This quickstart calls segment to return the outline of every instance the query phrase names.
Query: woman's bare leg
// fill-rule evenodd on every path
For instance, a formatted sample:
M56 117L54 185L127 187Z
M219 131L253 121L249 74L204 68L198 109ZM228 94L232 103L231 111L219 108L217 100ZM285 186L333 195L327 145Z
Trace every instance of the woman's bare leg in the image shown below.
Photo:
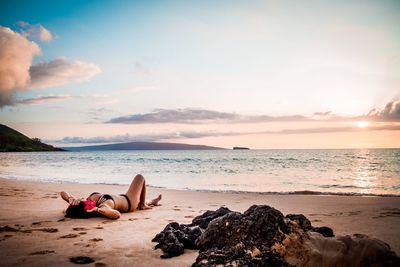
M161 194L156 198L155 198L148 202L146 202L146 185L145 180L144 180L141 193L140 196L139 205L138 203L138 208L143 210L147 209L151 209L152 207L160 205L158 203L161 199Z
M143 176L139 174L135 176L126 194L129 198L131 203L131 211L133 211L137 209L139 205L141 198L143 187L144 184L145 186L145 180ZM145 198L145 193L147 192L144 192L144 196Z
M152 206L158 206L161 205L157 203L161 200L162 196L161 193L159 196L146 203L147 205Z
M137 174L134 178L126 194L129 198L131 202L131 211L133 211L137 209L151 209L152 206L156 206L160 205L158 203L161 199L161 195L147 203L146 202L146 186L145 179L141 174Z

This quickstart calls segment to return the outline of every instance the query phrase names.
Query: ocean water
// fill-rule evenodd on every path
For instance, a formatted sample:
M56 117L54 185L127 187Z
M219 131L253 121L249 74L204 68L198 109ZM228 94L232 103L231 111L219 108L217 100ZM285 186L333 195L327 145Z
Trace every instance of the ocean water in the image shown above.
M23 153L0 153L0 177L11 179L22 179L58 182L66 182L120 184L129 184L135 174L140 173L146 177L149 186L179 189L229 191L239 191L271 193L321 193L380 195L395 195L400 196L400 149L347 149L345 150L250 150L168 151L101 151L79 152L45 152Z

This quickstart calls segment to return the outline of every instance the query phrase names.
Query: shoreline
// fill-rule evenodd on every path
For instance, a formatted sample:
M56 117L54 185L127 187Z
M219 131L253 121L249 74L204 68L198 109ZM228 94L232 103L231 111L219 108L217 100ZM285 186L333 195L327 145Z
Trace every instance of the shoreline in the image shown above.
M161 206L148 211L139 211L131 213L123 213L120 219L115 221L99 217L88 219L65 219L63 212L68 205L59 197L60 190L65 190L78 197L85 197L94 191L113 194L123 193L128 187L121 185L89 184L75 183L51 183L47 182L14 180L0 178L0 200L3 204L0 209L1 214L0 221L0 247L2 259L2 266L36 266L45 265L72 266L68 258L76 256L90 256L97 262L112 266L190 266L197 256L198 251L186 250L181 256L165 260L159 258L162 252L154 249L155 243L150 242L152 238L164 228L169 222L190 223L192 219L207 210L215 210L224 205L232 210L243 212L253 204L268 205L276 208L284 214L304 214L316 227L325 226L333 228L335 235L351 235L356 233L365 234L379 239L389 244L396 253L400 255L400 199L396 197L378 197L315 195L269 195L252 193L204 192L154 188L148 187L148 199L162 193ZM16 231L7 231L6 226L13 228Z
M389 197L400 198L400 194L384 194L368 193L346 192L330 192L306 190L286 191L272 191L264 192L256 191L234 190L218 190L206 189L174 188L170 188L159 186L154 186L150 184L147 185L148 188L159 189L171 190L184 191L194 192L215 193L246 194L269 195L304 195L327 196L344 196L348 197L352 196L361 197ZM116 183L106 183L102 182L88 183L82 183L75 181L51 180L37 180L21 178L8 178L0 175L0 180L11 180L25 182L32 182L58 184L67 184L90 185L98 185L121 186L127 186L130 184Z

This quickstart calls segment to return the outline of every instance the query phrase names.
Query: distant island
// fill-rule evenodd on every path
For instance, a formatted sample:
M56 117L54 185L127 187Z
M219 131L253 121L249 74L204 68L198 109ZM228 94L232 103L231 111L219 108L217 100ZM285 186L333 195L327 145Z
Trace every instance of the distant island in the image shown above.
M63 149L70 151L83 151L104 150L223 150L224 148L202 145L193 145L178 143L169 143L147 142L129 142L127 143L122 143L102 145L87 146L73 147L63 147Z
M41 142L40 138L30 138L15 130L5 125L0 124L0 152L24 152L47 151L63 151L63 149L57 148L47 144Z
M245 147L233 147L234 150L249 150L249 148Z

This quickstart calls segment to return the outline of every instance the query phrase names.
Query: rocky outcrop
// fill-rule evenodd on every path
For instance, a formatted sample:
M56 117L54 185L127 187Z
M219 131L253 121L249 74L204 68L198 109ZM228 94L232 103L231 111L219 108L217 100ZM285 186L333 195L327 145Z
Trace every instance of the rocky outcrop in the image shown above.
M385 242L363 235L345 236L334 237L333 230L328 227L313 227L308 219L302 214L290 214L285 217L280 211L265 205L252 205L245 213L233 212L225 208L221 208L216 211L208 211L192 220L192 224L186 225L181 225L177 223L170 223L152 240L160 243L155 248L161 248L164 253L162 257L170 257L182 254L185 248L199 249L199 254L192 266L197 267L218 266L333 266L400 266L400 260Z
M232 212L231 210L225 207L221 207L215 211L207 211L201 215L194 218L191 223L190 226L198 226L204 229L206 229L209 223L213 220L219 217L223 216L228 213Z
M258 206L254 205L242 214L238 212L232 212L211 221L204 233L200 236L196 242L199 249L199 254L193 266L215 266L221 264L225 266L287 266L283 257L272 249L274 244L282 242L286 235L290 233L290 229L285 223L283 214L279 211L268 206Z
M231 212L229 209L222 207L215 211L207 211L203 214L194 218L191 224L180 224L176 222L169 223L162 231L153 238L152 242L158 242L155 248L156 249L160 248L163 252L162 258L168 258L181 255L184 251L185 248L190 249L197 249L195 242L198 238L204 231L207 227L210 222L216 218L220 217L226 214Z
M284 217L290 220L288 223L290 224L292 222L296 222L299 227L305 231L310 231L317 232L324 236L325 237L333 237L334 235L333 230L330 228L325 226L319 227L314 227L312 226L310 221L302 214L289 214Z

